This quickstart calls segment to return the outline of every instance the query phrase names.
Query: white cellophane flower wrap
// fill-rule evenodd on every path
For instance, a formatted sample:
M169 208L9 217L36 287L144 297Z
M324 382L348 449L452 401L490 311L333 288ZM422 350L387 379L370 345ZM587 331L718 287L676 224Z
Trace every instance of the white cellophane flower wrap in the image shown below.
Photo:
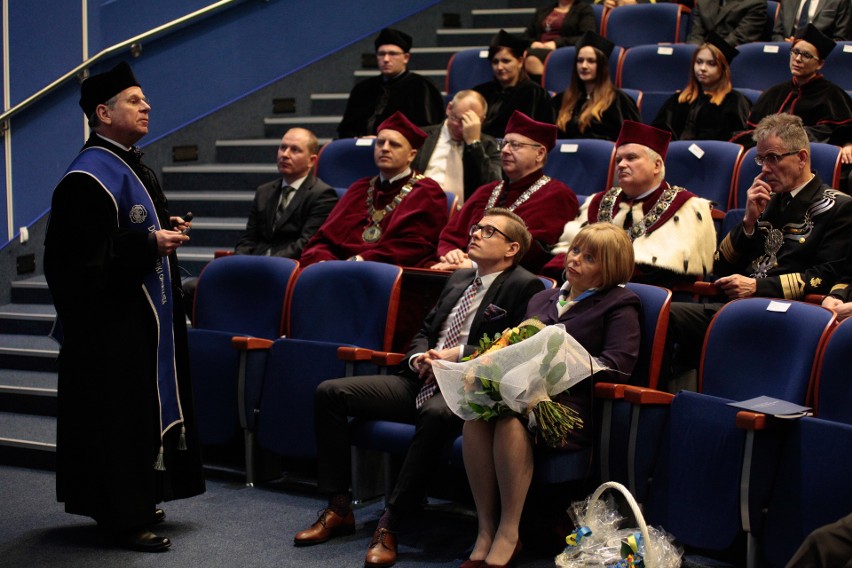
M457 363L441 360L433 361L433 370L443 396L454 413L465 420L488 419L508 409L525 417L539 402L546 401L606 367L594 359L565 329L562 324L545 327L530 337L492 352L487 352L471 360Z

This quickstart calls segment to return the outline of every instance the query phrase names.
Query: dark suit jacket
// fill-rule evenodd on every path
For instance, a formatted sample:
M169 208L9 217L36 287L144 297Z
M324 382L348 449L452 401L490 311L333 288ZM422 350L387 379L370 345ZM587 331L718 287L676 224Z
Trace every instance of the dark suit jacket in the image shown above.
M257 189L245 232L236 244L235 250L236 254L266 255L269 250L271 255L299 259L305 245L322 224L337 202L337 194L333 188L315 176L309 175L293 196L277 226L272 226L280 195L281 179L261 185Z
M641 336L639 316L640 302L638 296L628 289L617 286L582 300L558 317L557 305L560 289L544 290L529 301L526 317L537 317L547 325L564 324L566 330L593 356L613 371L603 371L595 375L595 380L619 383L626 383L638 359ZM577 411L587 427L572 432L567 438L567 444L561 451L572 451L587 447L592 443L592 381L586 379L558 396L557 401Z
M528 300L544 287L540 279L520 266L506 270L500 274L488 289L476 313L465 348L465 356L473 352L484 334L494 335L521 322L526 311ZM443 289L435 306L425 318L421 330L412 341L406 361L414 355L435 347L444 322L476 274L475 269L462 269L454 272ZM407 365L403 365L403 371L407 370Z
M482 133L480 144L465 145L462 158L464 174L464 195L466 200L479 186L502 179L502 169L500 157L500 151L496 141L492 136ZM429 135L414 160L411 167L416 170L422 172L426 169L437 145L443 125L443 123L422 128Z
M733 46L760 40L767 22L767 5L765 0L727 0L724 6L720 6L718 0L696 0L692 13L692 28L687 39L689 43L700 44L705 42L709 32L713 30Z
M848 0L819 0L814 17L811 23L827 36L836 41L849 40L852 33L852 6ZM799 6L799 0L780 0L780 9L773 32L772 41L783 41L788 37L794 36L797 22L797 14Z

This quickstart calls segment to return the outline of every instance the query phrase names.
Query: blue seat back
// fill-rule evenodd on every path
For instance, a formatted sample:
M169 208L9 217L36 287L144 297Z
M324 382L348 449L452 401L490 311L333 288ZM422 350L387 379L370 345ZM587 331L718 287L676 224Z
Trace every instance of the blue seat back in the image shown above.
M641 338L639 359L633 373L628 382L634 385L656 388L661 368L668 324L672 292L666 288L645 284L630 282L625 286L639 296L641 304Z
M280 336L285 315L286 298L298 267L298 262L288 258L244 255L231 255L212 260L202 271L196 288L193 325L195 329L226 331L235 335L244 335L272 339Z
M347 188L356 180L377 174L374 158L374 140L365 138L345 138L332 141L324 145L321 149L317 160L316 175L332 187L339 188Z
M742 222L745 212L745 208L737 208L733 209L730 209L726 212L719 231L717 235L719 244L723 240L726 235L738 224Z
M803 405L808 402L809 386L815 371L817 356L835 320L834 313L820 306L801 302L752 297L728 302L713 318L706 334L699 374L699 390L706 394L741 401L764 395ZM770 305L786 307L785 311L769 310Z
M300 272L293 289L286 336L297 339L355 345L376 350L389 350L393 336L402 270L399 266L375 262L329 261L310 265Z
M748 99L753 106L756 103L762 93L761 90L746 88L735 88L734 90L738 91Z
M828 339L819 361L815 385L814 402L815 414L822 419L852 424L852 380L850 380L849 355L852 351L852 319L845 319L834 329Z
M640 90L644 93L651 92L665 92L672 93L683 88L688 83L689 77L692 72L691 65L692 58L697 46L693 44L675 44L673 45L640 45L627 49L621 60L618 73L617 86L624 88L630 88ZM675 6L670 4L646 5L649 6ZM626 9L633 6L622 6Z
M678 4L658 3L660 4L638 4L622 6L615 10L608 11L603 26L603 35L613 43L627 48L639 45L666 43L679 43L685 41L686 37L689 10Z
M731 62L731 75L733 86L737 88L748 88L763 91L774 85L791 80L789 64L790 44L785 42L755 42L738 46L739 55Z
M588 195L608 189L612 183L615 148L614 143L606 140L586 139L558 140L553 150L549 153L548 160L544 167L544 173L563 182L577 194Z
M450 99L459 91L472 88L480 84L488 82L494 79L493 73L488 55L488 49L473 48L459 51L452 55L447 66L446 83L445 88L447 95Z
M728 207L737 169L743 150L741 145L729 142L711 140L713 141L675 141L670 143L666 158L666 178L669 182L683 187L692 192L713 202L715 209L725 211Z
M824 67L821 71L826 78L837 85L842 89L847 91L852 90L852 41L837 42L836 46L826 59Z

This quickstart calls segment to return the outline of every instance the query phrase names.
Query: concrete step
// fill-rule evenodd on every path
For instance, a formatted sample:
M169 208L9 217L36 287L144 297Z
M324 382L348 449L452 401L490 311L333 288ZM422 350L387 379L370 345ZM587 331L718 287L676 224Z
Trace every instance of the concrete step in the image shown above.
M48 416L56 416L57 406L57 373L3 369L0 369L0 412L10 412Z
M178 252L179 263L183 277L190 276L198 276L206 264L214 259L214 253L218 250L233 250L234 242L230 243L223 243L222 246L183 246Z
M314 116L268 117L264 119L264 133L267 138L277 138L280 140L283 135L289 128L296 127L303 127L309 129L317 136L323 138L334 138L337 134L337 127L343 115L317 115Z
M52 304L52 297L43 274L25 279L11 282L11 301L15 303L26 304L26 303L45 304Z
M535 8L523 7L525 8L509 8L475 9L471 10L473 28L515 28L519 26L527 27L535 14Z
M30 467L46 469L55 469L56 436L56 419L51 417L14 413L0 412L0 463L25 467Z
M312 93L310 97L310 107L312 115L333 115L342 116L345 110L349 95L348 91L347 93Z
M193 225L189 234L191 243L196 246L220 246L225 245L225 249L233 247L240 235L246 230L246 218L240 217L201 217L193 221ZM179 255L184 250L182 246Z
M56 312L52 304L35 304L31 303L21 304L12 303L0 307L0 333L9 334L20 334L47 335L52 328L55 320Z
M259 185L275 178L278 174L277 167L273 162L269 164L207 164L163 167L162 172L163 187L167 191L237 191L255 188Z
M59 345L52 339L43 335L7 334L0 334L0 369L14 369L47 372L57 372L57 359L59 351Z
M454 46L475 47L489 44L493 36L500 31L501 27L494 27L490 28L444 28L436 30L437 38L437 42L439 46ZM520 34L525 30L525 25L520 27L512 27L504 28L507 32L515 34Z
M202 220L206 217L215 217L236 216L247 218L250 212L256 187L256 185L243 188L239 191L167 191L166 194L171 208L177 211L192 211L196 220ZM271 176L264 181L272 181L275 177Z

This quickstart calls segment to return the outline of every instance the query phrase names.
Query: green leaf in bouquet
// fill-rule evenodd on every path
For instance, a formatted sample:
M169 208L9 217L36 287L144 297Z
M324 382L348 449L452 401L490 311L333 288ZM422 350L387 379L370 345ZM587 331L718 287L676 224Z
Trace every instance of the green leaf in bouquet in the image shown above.
M549 370L545 378L548 386L551 387L560 381L567 371L567 367L564 362L560 362Z

